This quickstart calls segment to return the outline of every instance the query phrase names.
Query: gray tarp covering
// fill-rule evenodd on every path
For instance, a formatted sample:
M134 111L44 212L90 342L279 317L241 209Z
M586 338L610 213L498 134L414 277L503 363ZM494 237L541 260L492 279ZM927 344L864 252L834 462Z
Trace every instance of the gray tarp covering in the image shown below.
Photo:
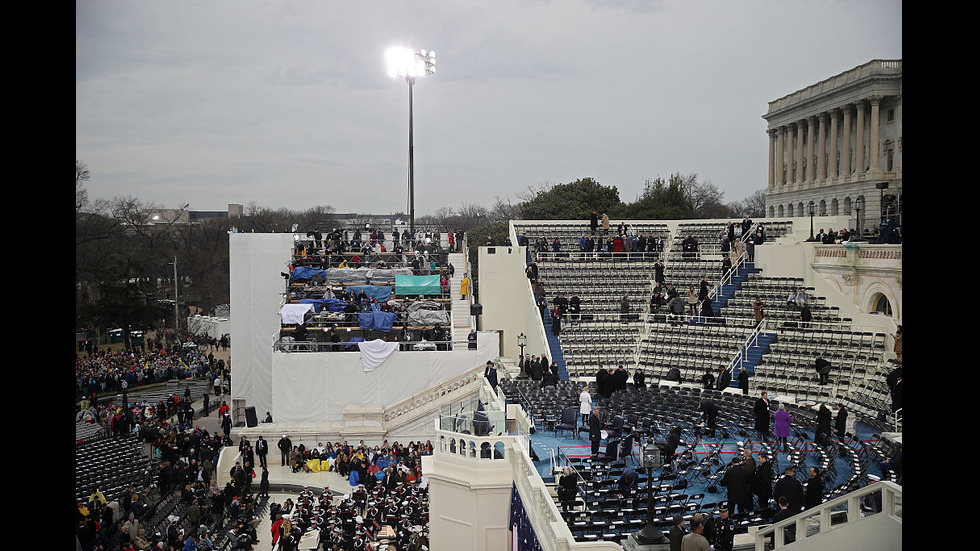
M450 324L450 319L449 312L443 309L439 303L432 301L419 301L411 304L407 309L407 320L409 325L435 325L437 324L447 326Z
M363 267L361 268L331 268L327 270L327 282L333 284L385 284L394 285L395 275L412 275L413 271L409 268L385 269L378 269Z

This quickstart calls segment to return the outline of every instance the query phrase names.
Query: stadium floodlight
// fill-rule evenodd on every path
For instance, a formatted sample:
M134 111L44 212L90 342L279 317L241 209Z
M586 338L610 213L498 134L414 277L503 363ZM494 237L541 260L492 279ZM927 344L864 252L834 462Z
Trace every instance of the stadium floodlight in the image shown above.
M414 227L415 212L414 205L414 148L413 125L413 89L417 78L435 73L435 52L423 50L415 51L406 48L392 47L387 50L386 55L389 76L393 78L405 78L409 88L409 172L410 234L414 240L415 236Z

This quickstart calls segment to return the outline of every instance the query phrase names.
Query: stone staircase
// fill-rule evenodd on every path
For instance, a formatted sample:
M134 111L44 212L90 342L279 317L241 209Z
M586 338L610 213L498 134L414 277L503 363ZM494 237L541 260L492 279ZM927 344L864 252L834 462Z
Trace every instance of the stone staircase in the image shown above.
M472 317L470 313L470 305L472 301L472 276L471 278L470 291L465 300L461 300L460 285L464 273L470 272L465 252L448 254L448 262L453 265L455 274L450 281L450 294L452 301L453 335L453 350L466 349L468 342L467 337L471 330L475 328L472 324Z

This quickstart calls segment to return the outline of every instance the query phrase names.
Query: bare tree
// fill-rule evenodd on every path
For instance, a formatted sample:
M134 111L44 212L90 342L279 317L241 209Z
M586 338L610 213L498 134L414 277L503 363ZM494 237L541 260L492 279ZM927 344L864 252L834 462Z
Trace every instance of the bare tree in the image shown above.
M88 197L87 190L84 189L85 182L89 181L90 175L88 167L83 161L76 160L76 214L86 205L88 204Z
M701 181L695 172L687 175L681 176L683 188L690 201L696 217L701 218L712 218L728 216L727 208L723 202L724 193L714 184L707 180Z

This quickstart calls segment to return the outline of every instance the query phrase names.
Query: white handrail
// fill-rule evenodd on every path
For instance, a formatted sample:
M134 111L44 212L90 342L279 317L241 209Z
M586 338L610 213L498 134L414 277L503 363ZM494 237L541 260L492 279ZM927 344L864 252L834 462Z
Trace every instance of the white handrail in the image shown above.
M774 538L773 549L777 549L785 545L785 528L795 524L797 541L813 536L807 533L807 522L815 517L819 517L820 533L825 533L859 521L865 518L861 508L861 502L864 497L881 492L881 513L894 518L900 525L902 521L900 514L902 493L902 487L890 481L882 481L864 487L838 498L833 499L799 514L760 529L755 536L755 551L765 551L770 534ZM831 516L834 509L842 506L846 508L847 523L831 526Z

